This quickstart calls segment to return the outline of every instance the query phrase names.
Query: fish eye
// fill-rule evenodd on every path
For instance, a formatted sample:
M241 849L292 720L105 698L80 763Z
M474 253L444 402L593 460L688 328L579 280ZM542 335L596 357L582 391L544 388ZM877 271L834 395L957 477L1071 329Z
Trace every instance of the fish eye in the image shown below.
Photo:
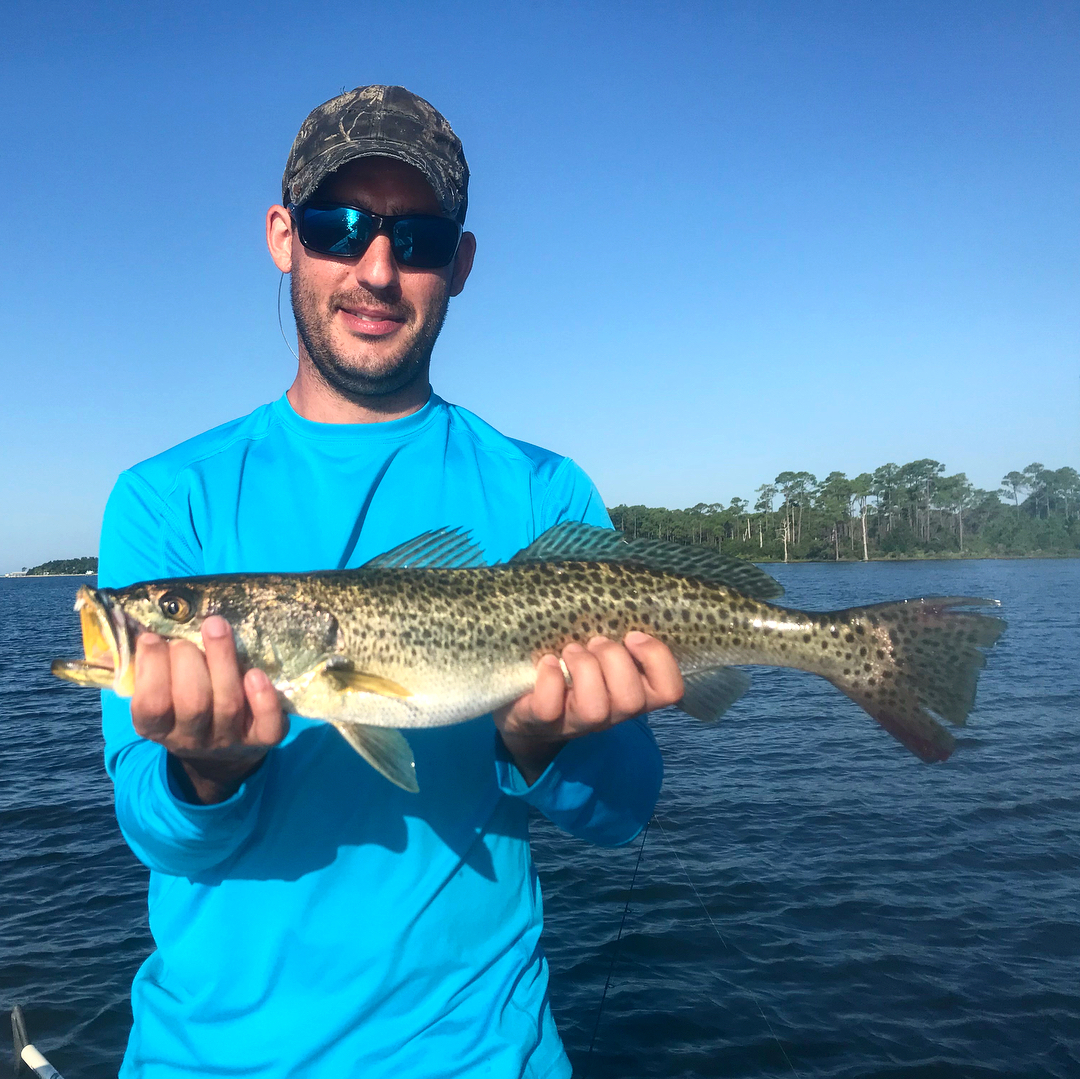
M167 592L158 601L159 608L165 616L176 622L181 623L187 622L192 617L193 611L192 605L186 597L174 592Z

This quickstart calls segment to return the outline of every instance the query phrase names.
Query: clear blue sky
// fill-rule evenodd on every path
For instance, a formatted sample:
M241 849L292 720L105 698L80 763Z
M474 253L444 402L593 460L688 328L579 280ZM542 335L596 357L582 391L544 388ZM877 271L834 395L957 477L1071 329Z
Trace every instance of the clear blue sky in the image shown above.
M120 469L281 394L294 369L275 322L276 273L263 246L263 213L278 196L283 159L306 112L343 89L370 82L398 82L432 100L462 136L473 174L469 223L480 238L476 269L435 350L434 387L510 434L573 456L595 479L607 501L682 506L747 496L783 469L850 473L929 455L987 488L1031 462L1080 466L1080 107L1080 7L1072 1L749 2L271 3L68 3L6 5L0 44L0 143L4 148L4 256L0 261L0 570L94 552L104 499Z

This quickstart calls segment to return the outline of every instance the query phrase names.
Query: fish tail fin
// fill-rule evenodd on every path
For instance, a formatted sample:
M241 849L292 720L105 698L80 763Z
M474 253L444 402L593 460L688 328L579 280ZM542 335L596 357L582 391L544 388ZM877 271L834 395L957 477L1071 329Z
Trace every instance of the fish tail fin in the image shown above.
M968 597L935 597L876 605L833 614L835 624L849 626L850 658L841 669L824 675L906 747L926 762L947 760L955 745L954 737L938 722L938 718L962 726L975 702L977 678L987 659L979 649L993 645L1007 626L1001 619L969 611L957 611L957 607L996 606L998 601Z

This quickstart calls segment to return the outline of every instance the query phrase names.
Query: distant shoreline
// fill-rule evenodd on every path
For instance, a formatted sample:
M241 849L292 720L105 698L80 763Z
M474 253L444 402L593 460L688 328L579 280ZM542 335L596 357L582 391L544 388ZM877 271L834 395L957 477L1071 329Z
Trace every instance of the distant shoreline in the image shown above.
M97 577L97 572L92 573L51 574L8 574L2 575L2 579L8 579L12 580L19 579L32 579L62 577L74 577L78 578Z

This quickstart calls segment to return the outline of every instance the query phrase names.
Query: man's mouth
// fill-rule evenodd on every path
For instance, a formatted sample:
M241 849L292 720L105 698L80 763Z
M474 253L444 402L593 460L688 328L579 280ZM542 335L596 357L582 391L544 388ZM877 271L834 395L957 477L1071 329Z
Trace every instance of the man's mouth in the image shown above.
M393 333L406 323L405 317L394 312L364 307L340 307L339 310L346 328L353 333L368 336L382 337Z

